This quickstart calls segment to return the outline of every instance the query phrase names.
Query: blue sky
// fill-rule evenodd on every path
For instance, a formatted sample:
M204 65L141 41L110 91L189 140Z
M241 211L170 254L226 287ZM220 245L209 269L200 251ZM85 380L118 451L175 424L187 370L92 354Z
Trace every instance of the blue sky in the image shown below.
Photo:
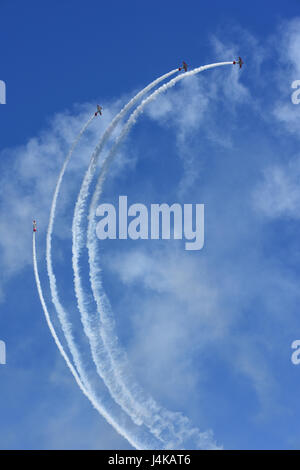
M53 259L60 298L74 325L75 336L97 392L111 412L116 414L133 436L146 432L126 419L97 375L80 321L73 289L71 227L75 201L93 150L112 118L137 91L185 60L191 68L214 62L232 60L240 54L246 63L241 71L231 66L205 72L184 80L148 106L119 151L104 186L103 201L116 203L119 195L126 194L130 203L205 203L205 246L200 252L184 251L184 242L159 240L109 240L99 243L98 264L102 268L103 284L111 304L121 347L127 354L133 380L166 411L182 413L199 432L212 431L212 441L226 449L297 449L300 445L298 388L300 369L291 363L291 343L300 337L299 306L299 237L300 201L299 106L291 103L291 83L300 78L300 10L298 2L218 2L157 2L113 1L106 5L90 0L84 3L75 1L43 2L0 1L1 78L7 85L7 104L0 106L0 141L1 195L0 250L2 273L0 284L0 340L6 341L7 365L0 365L0 449L131 449L132 445L102 418L80 391L54 344L45 320L34 281L31 250L32 218L38 219L37 249L41 280L47 305L64 346L65 342L51 300L45 260L46 232L52 196L58 174L71 144L99 101L104 107L103 117L95 119L74 153L63 184L54 231ZM87 251L81 261L83 284L90 295Z

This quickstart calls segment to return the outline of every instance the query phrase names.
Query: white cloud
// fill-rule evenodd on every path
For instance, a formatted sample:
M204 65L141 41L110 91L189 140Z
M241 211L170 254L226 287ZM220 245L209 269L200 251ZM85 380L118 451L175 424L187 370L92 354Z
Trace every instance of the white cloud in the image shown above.
M0 240L1 260L4 280L19 272L31 262L32 255L31 250L32 220L36 219L38 223L38 246L40 255L44 248L41 241L40 234L44 234L47 227L51 202L55 185L60 169L73 141L94 110L94 105L89 104L75 105L73 110L57 114L52 118L48 129L42 131L35 137L30 138L27 143L20 147L2 150L0 154L2 161L3 170L1 178L0 231ZM70 220L71 212L65 213L66 209L78 192L84 172L88 165L94 147L112 118L121 106L121 99L105 107L106 111L101 118L95 119L78 146L66 175L62 190L62 195L59 202L57 222L55 228L55 235L65 239L70 236ZM118 174L123 167L130 160L130 155L120 152L112 175Z
M270 167L264 171L264 178L257 186L253 193L253 201L254 207L265 215L271 218L279 218L277 217L299 219L300 215L300 158L292 159L285 165L278 165Z
M273 403L276 384L263 352L269 340L260 335L256 337L240 330L243 319L243 309L258 291L264 292L266 299L271 298L274 287L273 281L281 285L276 273L272 275L267 270L263 276L267 279L264 284L255 269L245 272L244 265L235 263L230 269L223 257L216 260L220 270L220 277L215 275L216 265L212 260L208 263L205 256L192 257L173 249L135 250L128 253L116 252L105 259L105 267L119 277L124 285L120 301L123 306L125 298L127 305L126 310L130 313L128 326L130 337L128 345L128 352L139 378L147 389L175 407L202 414L198 403L203 399L208 370L207 365L208 353L216 355L221 362L226 361L240 376L247 376L253 386L253 391L258 395L261 405L260 411L270 409L268 404ZM240 331L239 336L232 335L232 331ZM278 300L274 299L280 311ZM269 311L273 311L272 304Z
M282 23L277 36L273 38L273 44L278 54L280 67L274 75L275 80L280 94L277 98L274 105L273 114L276 119L285 126L286 130L299 136L300 126L300 106L292 103L291 96L294 90L291 87L293 80L300 80L300 18L298 17L290 21L286 21Z

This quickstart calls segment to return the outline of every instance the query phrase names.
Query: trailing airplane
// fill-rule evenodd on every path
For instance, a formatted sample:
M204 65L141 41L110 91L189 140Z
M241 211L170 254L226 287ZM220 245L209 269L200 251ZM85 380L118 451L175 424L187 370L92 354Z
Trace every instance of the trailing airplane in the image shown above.
M183 61L182 64L184 64L180 67L179 68L178 70L181 71L183 68L185 72L188 70L188 64L187 66L186 62Z
M244 65L244 63L241 57L239 57L237 61L233 61L233 64L238 64L241 70L243 63Z
M35 220L33 220L33 232L36 232L37 230L37 225Z
M96 117L98 113L101 115L102 115L102 110L103 108L99 105L97 105L97 112L96 110L95 115Z

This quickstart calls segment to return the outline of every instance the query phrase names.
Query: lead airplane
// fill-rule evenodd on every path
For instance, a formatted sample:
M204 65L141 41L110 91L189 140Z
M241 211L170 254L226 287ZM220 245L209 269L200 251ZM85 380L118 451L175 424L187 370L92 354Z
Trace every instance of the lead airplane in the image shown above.
M33 232L36 232L37 230L37 225L35 220L33 220Z
M97 112L96 110L95 115L96 117L99 112L99 115L102 115L102 110L103 108L99 105L97 105Z

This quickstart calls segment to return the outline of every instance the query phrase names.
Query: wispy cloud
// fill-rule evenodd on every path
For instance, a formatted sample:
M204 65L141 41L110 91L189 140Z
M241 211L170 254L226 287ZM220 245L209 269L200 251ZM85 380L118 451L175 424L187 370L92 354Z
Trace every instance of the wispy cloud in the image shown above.
M290 161L285 165L280 165L272 166L266 169L262 180L257 186L253 194L253 201L255 208L260 210L264 215L273 218L281 218L288 219L290 218L299 219L300 215L300 157L289 160Z

